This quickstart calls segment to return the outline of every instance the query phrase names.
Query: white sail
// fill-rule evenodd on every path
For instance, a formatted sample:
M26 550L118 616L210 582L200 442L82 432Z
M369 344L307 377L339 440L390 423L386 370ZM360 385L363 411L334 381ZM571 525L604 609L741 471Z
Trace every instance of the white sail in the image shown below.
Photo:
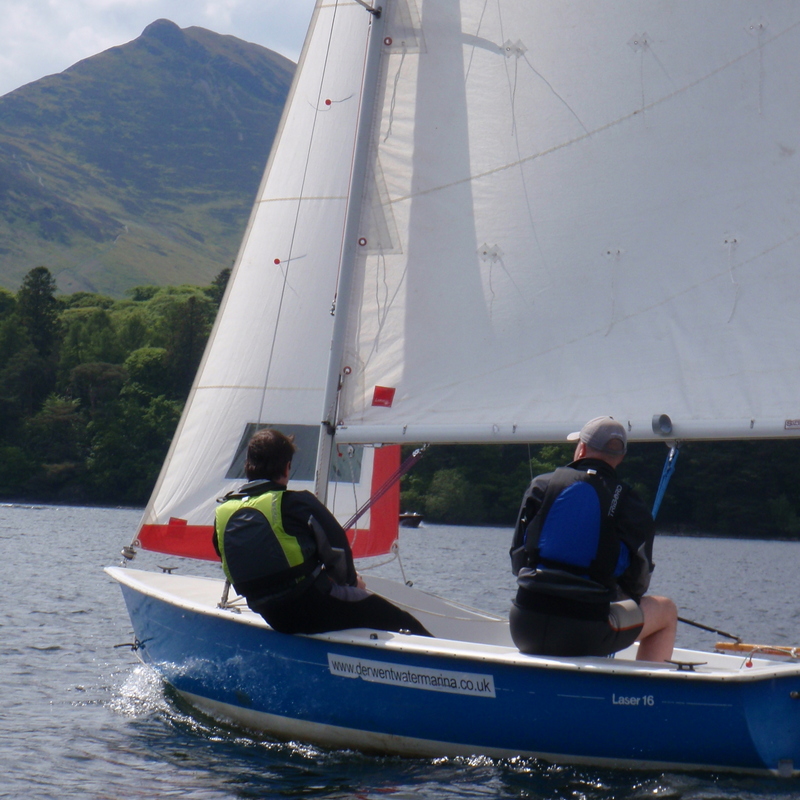
M347 345L340 366L346 370L338 440L351 442L559 440L593 416L609 413L629 424L631 439L654 439L653 416L669 415L664 436L707 438L800 435L800 280L800 4L791 0L703 0L687 3L640 0L551 2L540 0L387 0L379 96Z
M358 120L370 15L359 4L317 4L293 87L226 295L172 446L144 518L143 533L161 532L171 518L180 525L211 526L216 498L243 483L243 449L252 432L267 425L295 434L299 448L291 476L292 489L313 488L317 446L329 358L338 270L351 177L354 142ZM369 497L373 482L372 451L342 447L333 459L340 482L328 494L328 504L343 523ZM369 526L369 513L358 526Z
M711 0L677 6L653 0L554 3L523 0L386 0L380 22L381 51L376 76L368 72L369 40L375 19L362 2L318 2L286 111L219 318L144 523L209 525L216 497L241 482L236 455L257 425L273 425L298 434L301 447L293 486L311 488L320 420L333 420L325 395L335 308L345 324L342 352L332 352L334 376L342 378L337 437L340 443L559 440L593 416L610 413L628 424L631 439L800 436L798 270L799 258L800 5L791 1ZM373 489L368 455L360 476L358 452L344 448L333 458L348 480L327 497L343 521ZM365 185L351 186L364 167L354 161L361 108L375 102ZM348 259L347 210L361 206L355 260ZM377 79L377 96L362 97L362 87Z

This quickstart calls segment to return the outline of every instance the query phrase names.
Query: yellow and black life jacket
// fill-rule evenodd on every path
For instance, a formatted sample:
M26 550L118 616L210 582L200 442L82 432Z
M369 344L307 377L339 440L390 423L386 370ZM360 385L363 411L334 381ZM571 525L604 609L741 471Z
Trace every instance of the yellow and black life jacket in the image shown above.
M288 533L283 525L282 506L283 490L265 490L265 482L258 481L245 486L237 492L229 494L216 510L215 530L224 572L238 594L244 596L251 607L286 601L303 592L318 575L322 567L314 534L310 528L299 526L297 532Z

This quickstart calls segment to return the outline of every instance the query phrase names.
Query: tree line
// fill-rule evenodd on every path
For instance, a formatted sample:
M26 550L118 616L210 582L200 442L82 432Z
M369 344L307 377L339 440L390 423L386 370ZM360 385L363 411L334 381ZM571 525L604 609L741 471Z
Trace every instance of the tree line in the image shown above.
M0 288L0 498L56 502L139 505L145 503L156 479L187 396L230 272L224 269L210 286L138 287L124 301L86 292L57 296L55 280L48 269L42 265L27 273L16 295Z
M655 519L658 531L675 534L800 539L800 486L792 465L800 445L793 441L767 441L682 443L675 470ZM432 521L499 526L513 526L523 493L534 476L571 462L574 445L558 445L491 445L470 447L443 445L431 449L405 478L401 498L404 511L418 511ZM649 508L653 507L668 450L663 443L631 443L625 460L618 470L620 477L637 491Z
M59 295L51 272L44 265L30 270L16 294L0 288L0 500L143 506L151 492L196 372L230 273L224 269L209 286L137 287L121 300L87 292ZM685 442L657 519L658 529L679 533L800 538L800 485L791 469L797 442ZM566 445L532 445L432 446L401 485L402 511L419 511L430 521L454 524L513 526L522 493L533 476L570 461L572 448ZM663 443L632 444L619 472L652 505L667 452Z

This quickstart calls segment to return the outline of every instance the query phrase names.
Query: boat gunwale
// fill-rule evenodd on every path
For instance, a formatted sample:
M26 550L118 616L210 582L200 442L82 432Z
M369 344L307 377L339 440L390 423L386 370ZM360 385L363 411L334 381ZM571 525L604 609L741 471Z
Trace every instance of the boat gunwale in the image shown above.
M372 648L389 654L398 653L432 656L456 660L467 658L475 662L493 663L503 666L591 673L607 675L707 682L741 682L748 683L800 675L800 664L683 649L679 652L731 662L730 670L694 662L693 669L680 668L674 664L665 664L599 657L583 657L579 659L563 657L545 657L522 654L514 647L440 638L434 638L361 628L316 634L294 634L303 638L338 645ZM235 616L230 610L189 599L157 587L137 578L135 573L161 577L161 573L129 568L109 566L103 571L122 585L177 608L266 630L273 631L263 618L248 609L239 609ZM220 579L202 576L168 575L171 580L205 582L223 584ZM748 660L753 666L744 667ZM734 669L733 662L740 662Z

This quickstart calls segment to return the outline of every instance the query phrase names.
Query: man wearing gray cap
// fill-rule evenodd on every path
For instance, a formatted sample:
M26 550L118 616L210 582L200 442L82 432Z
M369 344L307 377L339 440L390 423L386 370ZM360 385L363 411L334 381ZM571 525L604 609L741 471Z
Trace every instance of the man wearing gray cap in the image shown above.
M677 625L677 608L667 597L645 596L653 567L652 556L654 525L652 516L636 493L617 479L616 470L627 452L627 434L623 425L607 415L588 421L580 431L569 435L568 440L577 442L573 463L535 478L523 498L511 548L512 570L517 577L518 589L510 614L510 631L517 648L527 654L561 656L609 655L639 641L637 660L664 661L671 657Z

